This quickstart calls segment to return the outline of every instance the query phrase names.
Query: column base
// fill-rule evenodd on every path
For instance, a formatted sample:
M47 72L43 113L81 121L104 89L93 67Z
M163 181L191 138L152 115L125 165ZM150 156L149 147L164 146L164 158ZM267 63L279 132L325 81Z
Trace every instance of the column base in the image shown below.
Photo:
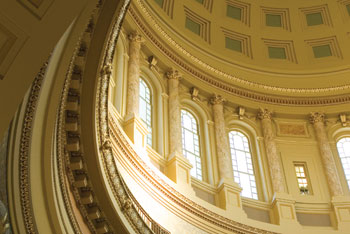
M128 135L129 139L133 142L136 147L137 148L141 148L145 149L146 145L146 135L148 134L148 130L143 122L140 118L135 116L132 116L125 120L124 125L124 130L127 135Z
M219 183L217 188L219 196L219 207L227 211L228 212L230 217L234 217L236 219L235 220L248 217L244 211L243 211L242 207L242 203L240 193L242 190L242 188L230 178L222 178Z
M273 223L285 226L286 227L290 226L292 231L293 230L301 229L301 226L297 220L295 208L295 202L294 198L290 195L286 193L275 193L272 202L273 219Z
M338 230L345 230L349 231L350 229L350 197L348 196L333 196L331 201L335 215L336 219L337 225Z
M192 167L188 159L187 160L184 156L177 154L173 154L175 155L170 156L166 165L166 175L173 181L181 188L187 190L189 189L193 194L193 190L191 186L191 178L190 171Z

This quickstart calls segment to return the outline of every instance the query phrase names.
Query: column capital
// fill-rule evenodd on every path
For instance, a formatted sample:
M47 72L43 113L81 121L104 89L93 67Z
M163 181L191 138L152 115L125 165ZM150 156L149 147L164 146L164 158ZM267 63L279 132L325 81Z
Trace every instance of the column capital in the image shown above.
M221 104L222 105L226 100L220 95L215 94L211 97L210 102L213 106L214 105Z
M266 108L264 109L265 108L260 108L257 116L260 120L267 119L272 119L272 115L274 113Z
M132 42L144 43L143 42L145 41L143 37L136 31L133 32L128 35L128 39Z
M112 67L111 63L106 63L101 70L101 75L110 75L112 72Z
M310 113L310 117L309 119L311 124L314 124L320 122L324 123L325 121L325 114L321 112L312 112Z
M165 73L167 74L165 74L168 79L173 79L180 80L182 78L182 74L177 70L173 68L172 68L167 72Z

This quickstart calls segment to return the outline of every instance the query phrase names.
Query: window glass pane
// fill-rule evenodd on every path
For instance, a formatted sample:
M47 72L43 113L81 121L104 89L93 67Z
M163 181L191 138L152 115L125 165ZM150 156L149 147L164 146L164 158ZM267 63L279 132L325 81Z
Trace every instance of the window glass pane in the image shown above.
M189 160L193 167L190 172L192 176L198 179L202 180L202 176L201 161L199 146L199 138L197 128L197 122L193 116L188 112L184 110L181 110L182 139L183 151L183 155Z
M146 124L147 129L149 133L146 137L146 141L149 146L152 146L152 122L151 115L152 117L151 108L151 99L150 90L144 80L140 78L139 93L139 116L142 121Z
M255 199L258 199L255 177L253 167L249 145L247 137L241 133L236 131L230 131L229 134L229 140L231 155L234 174L234 179L243 189L241 193L242 196Z
M337 142L337 147L343 168L344 172L349 188L350 188L350 137L345 137L347 138L343 138Z

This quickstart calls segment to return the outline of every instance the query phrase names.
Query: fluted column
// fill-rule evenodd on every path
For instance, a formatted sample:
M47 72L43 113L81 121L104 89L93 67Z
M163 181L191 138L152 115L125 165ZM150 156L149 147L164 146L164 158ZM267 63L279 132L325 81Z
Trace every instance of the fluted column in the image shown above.
M259 114L258 112L258 117L261 121L266 151L269 166L273 189L275 193L282 193L286 192L284 181L284 176L282 168L279 157L277 152L277 148L273 131L272 124L272 113L267 109L260 109Z
M233 175L232 162L230 154L230 150L228 142L228 137L226 133L226 130L224 117L223 104L225 100L219 95L215 95L210 101L212 105L214 118L214 125L216 141L216 146L218 163L220 180L223 178L227 178L233 181Z
M130 41L129 50L128 73L127 97L126 114L126 119L139 115L139 87L140 65L140 51L142 42L144 41L140 34L133 32L128 37Z
M168 79L168 85L169 99L168 97L169 105L169 134L170 152L170 156L175 155L182 155L182 145L181 122L181 114L180 110L179 91L179 81L182 75L176 70L172 69L165 74Z
M332 196L339 196L343 195L343 193L336 167L334 159L329 142L327 136L324 124L325 120L325 114L317 112L312 112L310 115L310 122L313 124L320 151L321 158L326 175L329 188Z

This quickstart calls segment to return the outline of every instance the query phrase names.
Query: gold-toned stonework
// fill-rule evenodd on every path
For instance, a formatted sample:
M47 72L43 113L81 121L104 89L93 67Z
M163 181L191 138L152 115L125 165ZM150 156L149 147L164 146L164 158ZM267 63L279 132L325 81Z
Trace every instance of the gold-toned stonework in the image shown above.
M31 88L28 101L26 105L24 120L22 128L20 148L19 164L20 190L20 198L25 228L28 234L32 234L37 233L37 229L35 224L31 198L30 194L29 161L29 147L31 143L31 136L34 116L42 84L45 74L47 68L48 62L46 62L42 67L39 72L34 81Z
M267 119L271 119L272 117L273 112L265 108L264 110L264 108L260 108L257 116L259 120L260 118L260 120Z
M173 79L180 80L182 78L182 74L177 70L173 68L172 68L167 72L166 73L166 77L169 79Z
M278 123L278 133L279 135L292 136L306 136L308 135L305 124L291 123L284 123L280 122L282 123Z
M222 90L231 94L237 96L250 100L258 102L294 106L316 106L342 104L350 102L350 96L348 94L318 97L310 97L306 98L300 97L290 97L289 94L312 94L323 93L325 94L350 89L350 84L348 85L325 88L289 88L270 86L265 85L245 80L231 75L219 70L204 62L187 51L168 35L155 20L142 1L136 0L134 5L131 6L129 10L130 15L149 40L173 62L191 75L204 83ZM261 90L280 92L280 95L271 95L257 92L253 92L245 88L243 88L223 82L222 80L229 80L247 87L252 87ZM157 36L149 30L144 20L140 20L145 18L149 20L156 32ZM162 37L168 44L172 45L171 50L160 41L158 40L158 36ZM183 62L182 56L191 59L191 63ZM207 70L204 72L191 64L195 64L202 69ZM208 76L208 72L215 73L215 76ZM142 16L140 16L138 12L141 12ZM217 77L223 77L220 79Z
M310 123L313 124L320 122L323 122L324 124L325 120L325 114L320 112L311 112L310 115Z

